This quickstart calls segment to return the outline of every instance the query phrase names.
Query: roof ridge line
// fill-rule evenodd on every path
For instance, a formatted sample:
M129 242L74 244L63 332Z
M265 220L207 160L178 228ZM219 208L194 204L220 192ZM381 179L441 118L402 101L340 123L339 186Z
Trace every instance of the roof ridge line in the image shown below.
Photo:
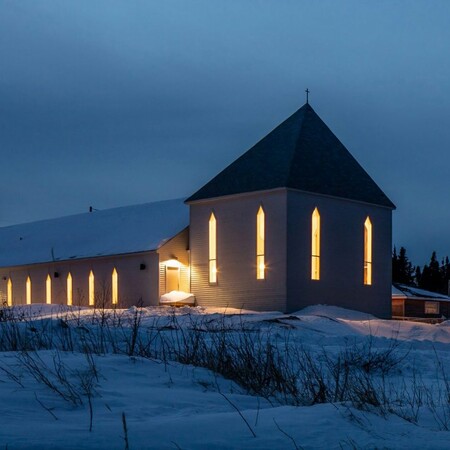
M142 207L152 204L152 205L171 202L181 202L184 204L187 197L181 197L179 198L174 198L163 200L157 200L153 201L127 205L117 206L101 209L91 212L87 211L69 214L60 216L41 219L34 220L26 222L21 222L8 225L0 226L0 231L5 229L31 225L40 223L60 220L83 216L88 217L94 214L98 217L99 213L104 213L109 212L115 210L131 208Z
M306 109L305 109L298 132L298 133L293 150L290 161L288 174L286 182L286 184L288 184L291 178L291 174L293 169L293 163L294 159L295 159L297 146L302 136L302 131L305 123L305 119ZM314 112L313 108L308 104L310 103L307 103L301 107L301 110L304 106L308 105L310 109Z

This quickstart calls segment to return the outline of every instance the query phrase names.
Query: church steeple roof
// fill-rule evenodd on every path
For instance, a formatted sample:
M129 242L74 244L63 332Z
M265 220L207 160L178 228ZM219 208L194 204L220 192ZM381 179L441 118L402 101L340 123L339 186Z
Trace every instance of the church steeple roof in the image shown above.
M198 200L283 187L360 201L391 208L395 206L316 113L307 102L298 110L185 201L190 202Z

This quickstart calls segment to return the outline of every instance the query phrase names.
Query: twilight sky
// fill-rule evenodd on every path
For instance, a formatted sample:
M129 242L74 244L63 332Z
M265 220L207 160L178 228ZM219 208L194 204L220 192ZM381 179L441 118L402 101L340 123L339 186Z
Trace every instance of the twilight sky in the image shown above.
M394 244L405 246L414 264L424 264L435 249L440 257L450 254L450 1L400 1L204 0L19 0L0 0L0 226L83 212L91 205L99 209L190 195L304 103L306 86L311 90L310 104L397 206L394 216Z

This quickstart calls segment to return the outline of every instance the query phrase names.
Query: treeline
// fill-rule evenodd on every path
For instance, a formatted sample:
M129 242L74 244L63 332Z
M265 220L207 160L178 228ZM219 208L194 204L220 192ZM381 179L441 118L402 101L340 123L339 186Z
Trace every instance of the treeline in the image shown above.
M423 289L448 295L449 293L450 269L450 263L448 255L439 262L435 251L433 251L429 263L422 267L413 265L407 256L405 247L401 247L398 255L395 246L392 257L392 276L393 282L418 287Z

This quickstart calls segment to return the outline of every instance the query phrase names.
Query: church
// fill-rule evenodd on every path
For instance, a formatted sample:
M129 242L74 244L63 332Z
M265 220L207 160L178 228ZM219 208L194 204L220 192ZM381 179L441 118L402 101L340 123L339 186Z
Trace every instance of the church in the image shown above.
M188 198L112 209L0 228L0 300L5 305L40 303L76 305L96 307L126 307L139 304L146 306L158 305L164 294L175 291L189 293L197 305L255 310L293 312L317 303L358 310L386 318L391 317L391 268L392 212L395 206L354 158L307 102L251 148Z

